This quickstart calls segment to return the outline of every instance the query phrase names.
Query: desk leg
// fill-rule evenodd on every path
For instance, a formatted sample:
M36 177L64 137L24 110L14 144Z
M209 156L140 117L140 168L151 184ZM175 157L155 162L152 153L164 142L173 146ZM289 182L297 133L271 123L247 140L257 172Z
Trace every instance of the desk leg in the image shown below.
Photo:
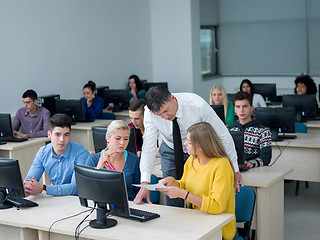
M51 232L50 233L50 240L70 240L74 240L74 235L67 235ZM41 240L48 240L48 232L46 231L38 230L38 239ZM80 239L83 240L90 240L87 238L83 238L80 234Z
M261 187L257 188L257 198L256 202L257 216L257 240L284 240L284 179L278 181L271 186L267 188Z
M37 240L37 233L38 231L34 229L25 228L21 228L7 225L4 225L0 224L0 239L9 240L18 240L16 239L25 240Z

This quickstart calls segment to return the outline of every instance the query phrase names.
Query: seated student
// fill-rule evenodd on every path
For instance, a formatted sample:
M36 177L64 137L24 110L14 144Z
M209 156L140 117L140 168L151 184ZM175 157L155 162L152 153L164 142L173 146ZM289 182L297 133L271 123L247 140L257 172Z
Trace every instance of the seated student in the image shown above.
M240 87L240 91L243 91L249 93L252 99L253 104L252 104L255 109L255 107L265 107L267 106L265 101L261 95L254 92L254 88L252 83L249 79L245 79L241 82ZM254 111L254 109L253 108L253 113Z
M234 176L234 172L232 164L218 136L212 126L206 122L198 122L187 129L187 141L184 143L190 156L187 160L184 166L184 171L181 180L176 180L172 177L168 177L159 181L169 188L161 188L157 189L172 198L179 198L187 200L187 207L197 209L213 214L227 213L231 214L235 214ZM222 236L224 240L233 239L236 228L236 223L235 218L222 228Z
M272 154L271 139L271 134L270 129L264 126L256 120L252 120L251 113L253 109L252 104L252 99L250 95L246 92L241 91L236 93L234 97L235 111L239 119L229 131L244 131L244 142L245 162L244 167L249 168L264 166L267 166L270 162Z
M130 130L128 124L121 120L113 120L107 129L106 137L107 143L107 148L99 153L97 153L88 157L85 165L90 166L95 166L99 168L104 168L112 170L123 171L125 175L125 177L128 195L128 200L133 200L139 190L136 186L134 188L132 184L140 184L140 177L139 158L134 154L125 150L128 144L129 140Z
M129 92L130 97L130 101L134 100L143 99L145 98L146 91L145 91L139 78L137 75L131 75L128 80L128 82L130 89L130 94Z
M313 79L308 75L304 75L302 74L295 79L295 88L294 90L295 94L301 95L308 94L316 94L317 92L317 88L315 83Z
M50 119L50 129L48 133L51 143L41 147L37 153L25 180L24 186L27 196L45 192L49 195L55 195L59 196L64 195L77 195L77 190L75 180L74 165L79 164L84 165L89 153L82 145L69 141L71 137L71 119L67 114L54 114ZM51 185L43 185L38 182L45 170L52 183Z
M234 107L232 103L228 102L228 98L225 89L220 85L215 85L211 88L210 95L209 104L212 105L224 105L224 112L226 121L226 125L229 127L232 127L234 123Z
M47 133L49 129L49 124L50 112L46 108L37 106L38 101L37 98L37 94L34 90L30 89L23 93L22 97L23 99L24 107L19 109L16 114L14 118L12 126L15 137L28 138L43 137L47 137ZM21 132L19 130L21 126Z
M144 118L144 107L146 104L144 100L142 99L138 99L140 100L133 100L130 105L129 108L129 116L132 122L129 125L129 127L134 127L135 129L135 139L136 143L137 153L141 152L142 149L143 139L142 137L144 133L144 126L143 122Z
M84 97L81 98L81 100L83 108L84 115L86 119L97 119L102 118L102 112L104 105L104 99L96 94L96 85L93 81L89 80L88 83L84 85L83 89L83 93Z

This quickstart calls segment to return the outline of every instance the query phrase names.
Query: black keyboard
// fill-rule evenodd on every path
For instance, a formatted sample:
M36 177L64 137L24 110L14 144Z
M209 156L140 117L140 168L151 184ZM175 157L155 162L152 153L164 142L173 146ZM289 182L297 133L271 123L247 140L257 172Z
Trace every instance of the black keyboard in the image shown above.
M6 198L6 202L12 204L14 206L15 206L19 208L29 207L33 207L38 206L38 204L34 202L23 198L19 196L9 196Z
M77 120L73 120L76 122L94 122L95 119L75 119Z
M28 140L28 138L19 138L5 137L7 138L2 138L1 141L8 142L23 142Z
M146 221L160 217L160 215L159 214L146 211L132 208L130 208L130 218L143 222Z
M242 166L239 166L239 170L240 172L247 171L250 169L250 168Z

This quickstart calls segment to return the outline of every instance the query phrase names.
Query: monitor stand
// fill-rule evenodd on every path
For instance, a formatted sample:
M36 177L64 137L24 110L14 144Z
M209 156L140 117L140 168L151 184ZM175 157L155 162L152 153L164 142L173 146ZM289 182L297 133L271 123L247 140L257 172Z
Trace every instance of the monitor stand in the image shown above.
M108 210L106 209L106 205L98 203L96 213L97 211L96 219L89 222L89 226L92 228L94 228L101 229L115 227L113 226L117 225L117 220L113 219L107 217L108 213Z

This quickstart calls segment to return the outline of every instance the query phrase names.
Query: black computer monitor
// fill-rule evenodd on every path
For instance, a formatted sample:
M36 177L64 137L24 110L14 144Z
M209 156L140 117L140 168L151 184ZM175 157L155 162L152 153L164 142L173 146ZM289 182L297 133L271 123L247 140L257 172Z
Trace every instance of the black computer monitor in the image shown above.
M56 108L56 99L60 99L60 94L50 94L52 95L40 96L38 98L38 106L44 107L50 111L50 116L52 116L57 113Z
M96 88L96 94L102 98L104 98L104 91L105 89L109 89L109 86L100 86ZM108 106L106 102L104 104L104 108L107 108Z
M317 105L316 98L315 94L308 94L304 95L284 95L282 96L283 106L286 107L294 107L294 108L296 112L296 121L299 122L310 119L315 118L317 115Z
M259 94L264 98L266 102L274 102L277 100L276 89L276 84L274 83L263 83L259 84L255 83L257 84L253 84L253 89L254 93L258 93Z
M0 209L5 209L14 206L7 201L4 200L9 196L16 196L25 197L25 194L24 187L22 179L18 160L12 159L0 158Z
M222 120L225 125L226 122L225 121L224 106L225 105L210 105L216 113L221 120Z
M245 159L244 144L244 132L242 131L229 131L233 139L235 146L237 154L237 161L239 166L244 164Z
M70 116L73 122L75 122L80 121L85 119L84 117L81 100L67 99L56 99L56 109L57 113L64 113Z
M128 109L130 102L129 91L126 89L105 89L104 92L104 100L107 105L111 103L113 103L114 107L113 108L113 112L118 112L123 110Z
M10 114L5 113L1 113L0 116L0 140L3 140L8 137L13 137L13 133L12 126L11 118Z
M167 89L168 89L168 83L166 82L145 82L147 83L143 83L143 86L146 92L147 91L149 90L149 88L160 85L161 86Z
M80 200L80 204L85 207L88 207L88 200L92 200L97 206L97 219L90 221L89 225L93 228L108 228L116 225L118 221L105 217L109 211L113 214L121 215L121 214L129 215L129 210L127 192L124 173L123 172L96 168L87 166L75 165L75 173L78 195Z
M279 141L284 140L282 139L287 137L285 135L279 136L279 133L295 133L295 112L294 108L290 107L276 108L262 107L259 107L255 108L255 116L256 120L257 120L267 127L269 127L272 133L272 141Z

